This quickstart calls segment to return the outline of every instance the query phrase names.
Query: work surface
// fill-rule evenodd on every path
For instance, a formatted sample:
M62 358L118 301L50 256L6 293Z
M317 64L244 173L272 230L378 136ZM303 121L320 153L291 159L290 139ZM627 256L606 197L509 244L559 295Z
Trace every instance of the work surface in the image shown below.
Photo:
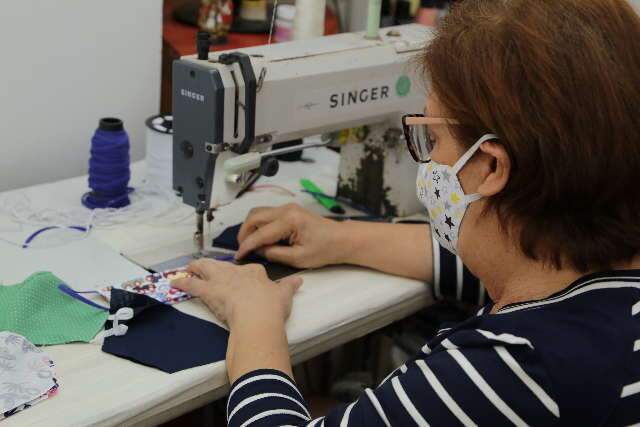
M171 375L103 353L98 346L91 344L73 344L45 348L55 361L61 391L57 396L5 420L2 427L51 425L58 426L75 426L156 425L225 395L228 385L224 362L187 370ZM300 362L405 317L430 303L430 293L426 284L354 267L339 266L303 272L304 285L296 296L292 314L288 324L288 335L293 362ZM170 212L173 223L157 218L93 230L91 238L102 242L140 264L146 266L191 252L195 219L185 206L185 216ZM282 164L280 176L259 182L262 186L276 183L294 192L295 196L266 186L247 194L235 203L219 210L210 232L213 237L226 227L242 221L251 207L259 205L279 205L294 201L322 213L314 200L298 191L297 177L313 178L327 193L334 190L337 172L337 155L325 149L307 150L305 157L314 159L315 163ZM35 209L80 209L80 196L86 189L86 176L1 194L0 203L6 206L20 200ZM25 271L38 272L37 260L43 255L33 256L28 249L19 260L11 263L0 262L0 283L11 284ZM101 260L78 263L71 285L79 290L97 286L91 280ZM17 227L6 214L0 217L0 238L21 242L35 227ZM214 322L213 316L198 299L176 305L180 310ZM140 267L121 261L122 267L101 272L102 277L116 282ZM134 187L141 187L144 174L144 165L140 163L132 166ZM0 241L0 260L4 251L15 258L16 248ZM55 272L64 279L64 272ZM37 251L56 251L52 248Z

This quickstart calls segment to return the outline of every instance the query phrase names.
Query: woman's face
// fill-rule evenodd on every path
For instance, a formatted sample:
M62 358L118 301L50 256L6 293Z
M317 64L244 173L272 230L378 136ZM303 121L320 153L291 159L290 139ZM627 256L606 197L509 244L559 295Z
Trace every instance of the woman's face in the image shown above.
M431 138L435 141L431 155L432 160L438 163L453 166L468 149L456 139L447 125L430 125ZM482 193L481 186L491 172L492 156L480 150L475 153L458 174L458 178L461 184L465 194ZM469 204L461 225L457 249L461 256L472 253L475 242L481 239L477 229L474 225L480 217L485 200L480 200ZM442 107L435 95L430 94L427 99L425 109L425 114L430 117L454 118Z
M442 164L453 165L463 153L464 149L455 139L449 130L448 125L434 125L429 127L431 134L428 136L435 141L431 154L431 158L438 163ZM425 116L443 118L449 117L447 113L442 107L435 95L428 95L425 107Z
M432 160L438 163L453 166L467 150L454 136L447 125L435 125L430 126L431 136L435 142L431 155ZM482 156L483 153L477 152L462 169L458 175L458 177L466 194L475 193L478 187L482 182L483 177L478 169L478 161ZM451 118L441 105L435 95L431 94L427 98L425 109L425 115L432 117L436 117Z

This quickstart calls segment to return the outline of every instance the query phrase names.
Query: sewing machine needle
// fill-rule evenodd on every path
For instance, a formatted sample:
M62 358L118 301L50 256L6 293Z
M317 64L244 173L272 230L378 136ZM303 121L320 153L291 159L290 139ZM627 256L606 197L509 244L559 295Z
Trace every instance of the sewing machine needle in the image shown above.
M196 251L194 255L195 258L200 258L205 255L204 250L204 210L196 210L196 231L194 234L194 242Z

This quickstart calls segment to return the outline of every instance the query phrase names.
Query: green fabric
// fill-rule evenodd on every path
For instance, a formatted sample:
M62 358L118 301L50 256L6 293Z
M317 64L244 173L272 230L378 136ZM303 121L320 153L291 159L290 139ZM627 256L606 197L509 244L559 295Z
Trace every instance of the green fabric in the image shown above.
M57 286L64 282L51 273L41 272L32 275L23 282L10 286L0 286L0 331L9 331L22 335L36 345L49 345L76 342L88 342L93 339L106 322L108 313L81 302L61 292Z

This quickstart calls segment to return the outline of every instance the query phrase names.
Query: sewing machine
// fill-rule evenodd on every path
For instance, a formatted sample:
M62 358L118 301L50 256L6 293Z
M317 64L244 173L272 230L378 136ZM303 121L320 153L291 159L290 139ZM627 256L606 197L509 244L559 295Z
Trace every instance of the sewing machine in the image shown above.
M203 250L203 224L205 216L211 221L215 208L231 203L243 189L250 185L257 174L272 176L279 170L276 155L325 144L336 138L347 144L342 147L339 193L356 199L368 193L377 194L371 202L386 214L404 215L417 212L419 208L411 183L415 179L416 165L407 155L402 138L400 120L401 114L423 111L425 89L423 79L409 61L420 52L432 35L429 29L417 24L380 29L378 39L366 39L364 33L349 33L303 41L269 45L226 52L209 52L208 35L198 36L198 55L181 58L173 64L173 114L174 118L173 187L185 203L194 207L197 214L195 241L198 252ZM282 142L317 134L333 135L321 141L272 151L272 145ZM378 188L373 193L367 189L372 186ZM337 130L352 129L346 134Z

